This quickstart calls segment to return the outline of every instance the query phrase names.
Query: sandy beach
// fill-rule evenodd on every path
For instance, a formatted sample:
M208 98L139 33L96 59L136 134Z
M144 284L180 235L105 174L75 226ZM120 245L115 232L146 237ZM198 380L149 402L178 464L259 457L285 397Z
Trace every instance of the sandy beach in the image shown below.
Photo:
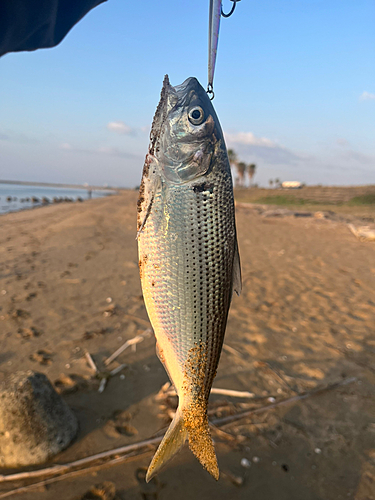
M375 243L358 241L343 221L313 217L264 217L250 205L238 205L237 223L243 279L243 294L232 301L224 347L214 387L254 393L252 399L211 395L210 417L219 418L249 408L258 408L355 377L355 381L251 416L213 430L221 475L217 483L204 471L187 447L148 486L143 480L155 447L122 463L101 468L9 497L30 500L78 500L107 497L87 493L96 483L113 482L117 500L213 499L218 500L301 500L375 500ZM81 431L72 445L48 464L63 463L150 438L168 425L175 398L154 399L168 378L155 353L155 337L146 334L143 341L121 354L107 369L103 361L127 340L142 334L150 327L140 288L136 237L136 192L128 190L113 196L75 204L55 205L0 216L0 379L17 370L32 369L46 374L78 417ZM123 364L122 369L108 380L103 393L98 392L101 377ZM0 484L0 494L30 482ZM96 377L84 353L89 352L101 373ZM0 470L1 475L16 471Z

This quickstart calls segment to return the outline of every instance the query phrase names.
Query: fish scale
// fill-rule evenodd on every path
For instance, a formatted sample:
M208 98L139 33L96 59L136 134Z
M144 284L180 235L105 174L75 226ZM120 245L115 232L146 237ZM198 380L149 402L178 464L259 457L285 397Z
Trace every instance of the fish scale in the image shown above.
M169 338L177 355L182 370L187 359L189 350L198 342L207 342L209 355L207 365L207 379L211 378L216 369L225 326L226 316L219 312L227 310L231 295L232 267L234 246L223 247L222 242L235 239L234 218L227 215L233 213L233 200L225 200L228 187L223 178L220 184L216 178L214 192L195 192L192 186L170 188L168 193L154 200L153 211L146 224L139 242L140 262L145 254L148 256L142 270L143 289L146 305L151 301L155 304L157 311L151 319L169 333ZM173 212L168 210L169 215L168 222L164 220L165 207L173 207ZM217 207L224 207L225 215L219 211Z
M180 86L171 87L166 76L150 135L150 145L144 168L138 203L138 237L140 274L145 305L157 340L157 352L179 397L179 405L175 416L149 467L146 479L152 478L188 439L190 448L204 467L217 479L219 474L216 457L209 429L207 415L207 402L219 361L233 289L240 293L241 283L235 221L232 179L223 136L216 114L207 95L196 79L190 78Z

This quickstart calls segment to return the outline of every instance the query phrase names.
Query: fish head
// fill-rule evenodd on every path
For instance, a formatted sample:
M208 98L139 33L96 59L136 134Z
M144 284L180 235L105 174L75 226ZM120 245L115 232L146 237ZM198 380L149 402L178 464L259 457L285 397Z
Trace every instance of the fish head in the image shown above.
M174 87L169 84L168 76L164 81L161 99L155 118L157 117L156 132L157 137L155 142L154 155L160 167L160 173L165 180L175 184L186 183L204 175L209 171L213 155L218 143L224 143L221 128L212 104L206 92L196 78L189 78L180 85Z

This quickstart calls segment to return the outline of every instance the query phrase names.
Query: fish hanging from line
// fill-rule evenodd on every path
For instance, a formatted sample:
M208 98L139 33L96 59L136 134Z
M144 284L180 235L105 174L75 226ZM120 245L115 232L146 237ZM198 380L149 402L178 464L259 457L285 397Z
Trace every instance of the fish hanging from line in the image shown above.
M148 469L146 480L149 481L182 446L187 438L191 450L203 466L217 480L219 471L207 416L208 399L219 361L233 290L239 294L241 290L241 275L236 232L232 177L222 130L209 97L196 78L190 78L174 88L166 75L151 130L149 151L146 157L138 202L138 229L139 265L143 294L147 311L157 339L157 353L166 370L179 398L178 409Z

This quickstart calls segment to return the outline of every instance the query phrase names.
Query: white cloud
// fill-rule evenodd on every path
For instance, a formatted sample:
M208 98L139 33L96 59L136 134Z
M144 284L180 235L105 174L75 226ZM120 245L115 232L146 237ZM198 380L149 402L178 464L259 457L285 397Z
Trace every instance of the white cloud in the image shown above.
M236 133L225 133L225 138L228 148L233 148L238 155L239 158L244 161L267 164L294 164L300 160L303 159L301 155L294 152L275 142L270 139L263 137L257 137L251 132L238 132Z
M251 132L240 132L236 133L225 133L226 142L233 144L237 144L259 146L271 148L278 147L278 145L273 141L267 138L263 137L257 137Z
M342 147L345 147L349 145L349 141L344 138L340 138L336 140L336 144Z
M364 91L360 97L359 99L362 101L367 100L375 100L375 94L370 93L366 91Z
M113 121L115 122L110 122L107 124L107 128L111 131L115 132L119 134L131 134L133 131L131 127L126 124L122 121Z
M63 143L60 145L60 149L69 150L73 149L72 148L72 146L68 143Z

